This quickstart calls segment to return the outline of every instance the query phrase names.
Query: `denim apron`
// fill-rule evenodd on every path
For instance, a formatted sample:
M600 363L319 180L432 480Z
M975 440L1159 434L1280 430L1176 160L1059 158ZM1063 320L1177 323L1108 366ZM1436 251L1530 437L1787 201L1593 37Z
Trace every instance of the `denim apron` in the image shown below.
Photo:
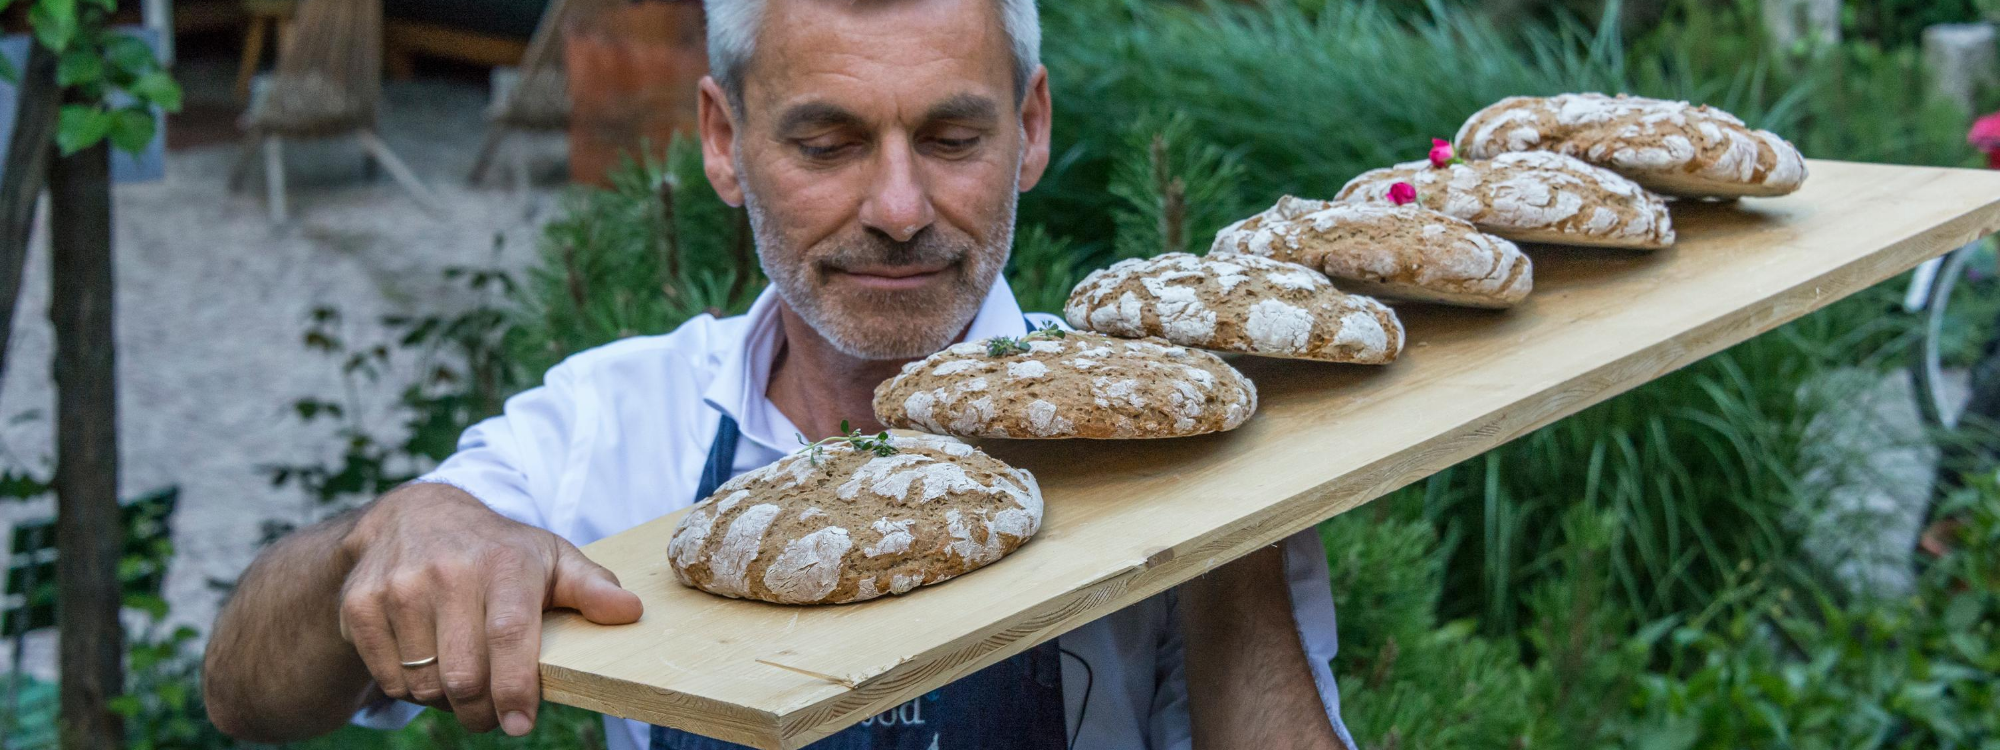
M1064 705L1057 643L1051 640L806 746L806 750L1063 750L1066 746ZM739 434L737 423L725 413L716 431L694 500L704 500L730 478ZM652 726L648 750L750 750L746 747L666 727Z

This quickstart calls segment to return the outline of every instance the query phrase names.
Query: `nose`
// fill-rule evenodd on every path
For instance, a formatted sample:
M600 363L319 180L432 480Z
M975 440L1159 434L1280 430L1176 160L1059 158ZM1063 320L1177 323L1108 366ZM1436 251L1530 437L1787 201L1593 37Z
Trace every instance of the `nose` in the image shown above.
M922 177L919 173L916 156L907 138L892 138L879 151L877 174L868 196L861 208L860 219L865 226L883 233L898 242L906 242L935 221L935 212Z

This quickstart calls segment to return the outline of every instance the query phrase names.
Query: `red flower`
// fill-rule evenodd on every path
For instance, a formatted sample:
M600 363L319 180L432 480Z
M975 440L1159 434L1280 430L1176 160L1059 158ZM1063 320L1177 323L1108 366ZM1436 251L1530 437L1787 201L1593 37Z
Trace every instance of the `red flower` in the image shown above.
M1417 200L1417 193L1415 188L1410 182L1399 182L1392 185L1387 194L1389 200L1399 206L1411 203Z
M1968 134L1968 142L1988 156L1990 168L2000 168L2000 113L1993 113L1980 118L1974 124Z
M1452 145L1444 140L1434 138L1432 147L1428 155L1429 160L1434 168L1440 168L1462 162L1455 157Z

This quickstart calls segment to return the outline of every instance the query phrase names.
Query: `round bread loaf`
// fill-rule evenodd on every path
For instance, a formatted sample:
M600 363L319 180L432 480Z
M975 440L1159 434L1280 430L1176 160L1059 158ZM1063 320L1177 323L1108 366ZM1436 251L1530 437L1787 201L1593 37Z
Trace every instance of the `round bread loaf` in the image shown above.
M1316 269L1253 255L1222 253L1201 258L1187 253L1171 253L1149 258L1128 259L1089 274L1073 291L1064 309L1067 320L1073 327L1123 337L1160 336L1178 345L1267 356L1365 364L1388 364L1401 352L1404 331L1394 312L1374 299L1344 294Z
M1232 429L1246 421L1256 408L1256 389L1246 377L1210 353L1179 347L1160 339L1122 340L1091 333L1054 331L1034 333L1022 340L1002 338L962 343L905 366L900 374L877 387L873 406L880 422L891 426L965 437L1034 438L1152 438L1185 436Z
M1333 278L1341 289L1368 295L1483 308L1507 308L1519 303L1532 289L1532 262L1510 241L1482 233L1470 223L1418 205L1325 201L1284 196L1271 208L1224 228L1217 236L1210 253L1232 252L1253 254L1312 267Z
M1348 183L1337 196L1344 201L1388 202L1387 194L1394 184L1405 181L1414 185L1421 205L1470 222L1481 230L1516 241L1647 249L1665 248L1674 242L1674 232L1664 200L1614 172L1553 152L1505 153L1488 160L1474 161L1437 168L1424 160L1366 172Z
M668 561L681 583L714 594L786 604L825 604L858 602L944 581L994 562L1028 541L1041 525L1043 505L1038 486L1029 472L1011 467L956 439L934 435L891 435L883 448L870 437L866 448L842 439L793 455L730 480L683 517L667 548Z
M1619 172L1648 188L1666 194L1690 197L1778 196L1798 190L1808 173L1798 149L1770 131L1750 129L1743 121L1726 111L1679 101L1585 93L1543 97L1509 97L1482 110L1466 121L1455 138L1458 155L1468 159L1487 159L1509 152L1537 150L1561 153Z

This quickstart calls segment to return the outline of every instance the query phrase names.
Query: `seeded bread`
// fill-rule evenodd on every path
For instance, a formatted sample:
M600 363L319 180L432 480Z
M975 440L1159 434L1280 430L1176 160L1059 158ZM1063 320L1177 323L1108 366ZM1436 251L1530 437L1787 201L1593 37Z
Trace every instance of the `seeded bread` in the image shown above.
M1064 312L1073 327L1121 337L1160 336L1178 345L1267 356L1365 364L1387 364L1401 352L1404 331L1392 310L1373 299L1340 293L1325 276L1313 268L1252 255L1223 253L1200 257L1185 253L1170 253L1150 258L1125 260L1090 274L1073 290Z
M1507 308L1519 303L1532 289L1532 263L1512 242L1482 233L1468 222L1416 205L1323 201L1284 196L1271 208L1224 228L1217 236L1210 253L1234 252L1258 255L1313 267L1335 280L1341 289L1369 295L1481 308Z
M887 439L894 452L885 456L838 440L814 452L796 454L728 481L684 517L667 547L668 561L681 583L714 594L786 604L825 604L858 602L944 581L994 562L1028 541L1041 525L1043 505L1039 489L1030 472L1013 468L958 440L936 435L895 436Z
M1798 148L1769 131L1751 129L1729 112L1686 102L1590 93L1542 97L1510 97L1480 111L1465 122L1455 138L1459 157L1484 160L1508 152L1536 150L1562 153L1618 172L1648 188L1666 194L1690 197L1778 196L1798 190L1808 173Z
M1256 391L1250 380L1212 354L1177 346L1158 338L1130 341L1084 332L1070 332L1061 336L1036 334L1012 348L994 339L962 343L905 366L900 374L877 387L874 406L878 420L889 426L964 437L1033 438L1151 438L1185 436L1232 429L1246 421L1256 408Z
M1675 237L1665 201L1614 172L1551 152L1532 151L1501 154L1495 158L1435 168L1426 160L1368 172L1347 183L1337 197L1345 201L1388 202L1388 190L1399 181L1413 184L1421 205L1470 222L1484 232L1517 241L1612 247L1655 249L1671 246Z

